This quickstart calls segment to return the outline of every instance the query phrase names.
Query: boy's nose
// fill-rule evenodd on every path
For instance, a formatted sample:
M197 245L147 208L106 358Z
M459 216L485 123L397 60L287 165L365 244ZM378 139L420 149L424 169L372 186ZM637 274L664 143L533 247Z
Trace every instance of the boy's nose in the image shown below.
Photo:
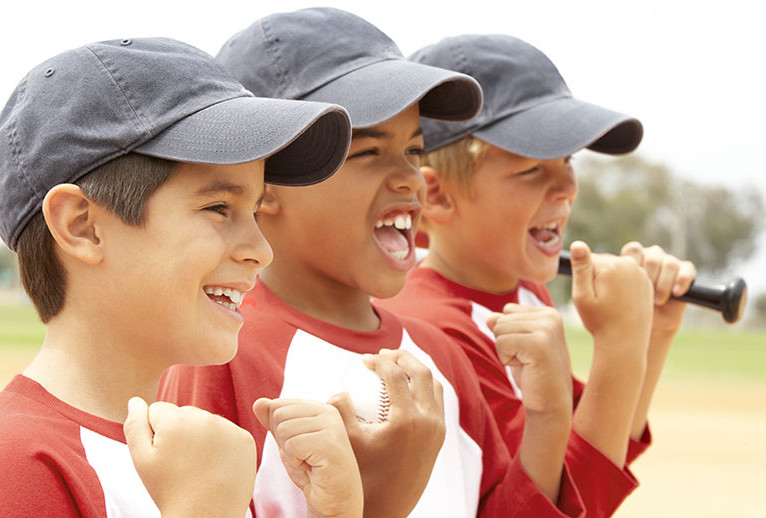
M425 181L419 168L408 161L404 164L400 164L396 166L396 170L389 176L389 184L391 189L395 191L417 192L425 187Z
M553 196L557 199L573 199L577 193L577 184L574 172L570 167L563 167L557 170L551 190Z
M263 268L270 264L273 258L273 250L255 221L250 225L249 224L247 230L242 230L239 242L234 251L235 259L242 262L247 262L257 269Z

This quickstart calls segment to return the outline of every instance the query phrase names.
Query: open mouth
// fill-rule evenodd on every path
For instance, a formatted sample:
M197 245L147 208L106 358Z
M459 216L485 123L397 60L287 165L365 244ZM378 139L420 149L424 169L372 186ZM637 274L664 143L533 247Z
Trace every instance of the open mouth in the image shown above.
M374 234L382 249L389 255L395 259L402 261L406 259L410 254L413 247L413 235L412 231L413 221L413 215L410 211L394 210L382 216L375 224Z
M244 293L238 290L229 287L213 286L205 286L203 290L208 297L215 302L234 312L238 312L238 309L241 304L244 297Z
M528 232L532 239L542 248L549 249L557 247L561 242L561 225L559 221L557 221L540 226L531 228Z

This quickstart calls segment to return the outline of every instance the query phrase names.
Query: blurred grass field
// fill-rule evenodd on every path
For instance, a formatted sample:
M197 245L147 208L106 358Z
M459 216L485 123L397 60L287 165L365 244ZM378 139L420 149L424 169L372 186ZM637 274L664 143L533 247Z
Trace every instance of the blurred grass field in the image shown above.
M749 517L766 517L766 504L760 496L766 474L766 331L749 330L738 325L711 329L681 329L671 351L649 415L655 443L631 468L641 484L616 513L617 518L726 516ZM4 386L14 374L22 371L37 351L46 331L29 304L0 300L0 387ZM567 328L574 372L581 378L586 379L591 356L591 340L587 332L575 326Z

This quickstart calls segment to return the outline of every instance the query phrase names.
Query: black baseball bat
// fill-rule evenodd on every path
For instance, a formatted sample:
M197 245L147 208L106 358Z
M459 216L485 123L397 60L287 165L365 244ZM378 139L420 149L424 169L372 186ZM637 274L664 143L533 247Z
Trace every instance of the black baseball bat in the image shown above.
M671 298L712 309L720 312L727 323L736 323L744 313L747 297L747 286L743 278L737 277L723 285L715 286L706 286L692 282L690 288L684 295L678 296L671 295ZM560 253L558 274L571 276L571 265L570 254L567 250Z

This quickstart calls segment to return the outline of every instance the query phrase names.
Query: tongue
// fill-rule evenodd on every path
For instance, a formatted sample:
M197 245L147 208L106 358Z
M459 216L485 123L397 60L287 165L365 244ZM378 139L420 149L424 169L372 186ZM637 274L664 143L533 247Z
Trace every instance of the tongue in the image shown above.
M541 242L547 242L556 235L554 232L549 229L541 228L532 228L529 232L536 241Z
M377 239L388 252L394 252L409 250L409 242L401 232L392 226L385 226L380 228L376 228L374 232Z

